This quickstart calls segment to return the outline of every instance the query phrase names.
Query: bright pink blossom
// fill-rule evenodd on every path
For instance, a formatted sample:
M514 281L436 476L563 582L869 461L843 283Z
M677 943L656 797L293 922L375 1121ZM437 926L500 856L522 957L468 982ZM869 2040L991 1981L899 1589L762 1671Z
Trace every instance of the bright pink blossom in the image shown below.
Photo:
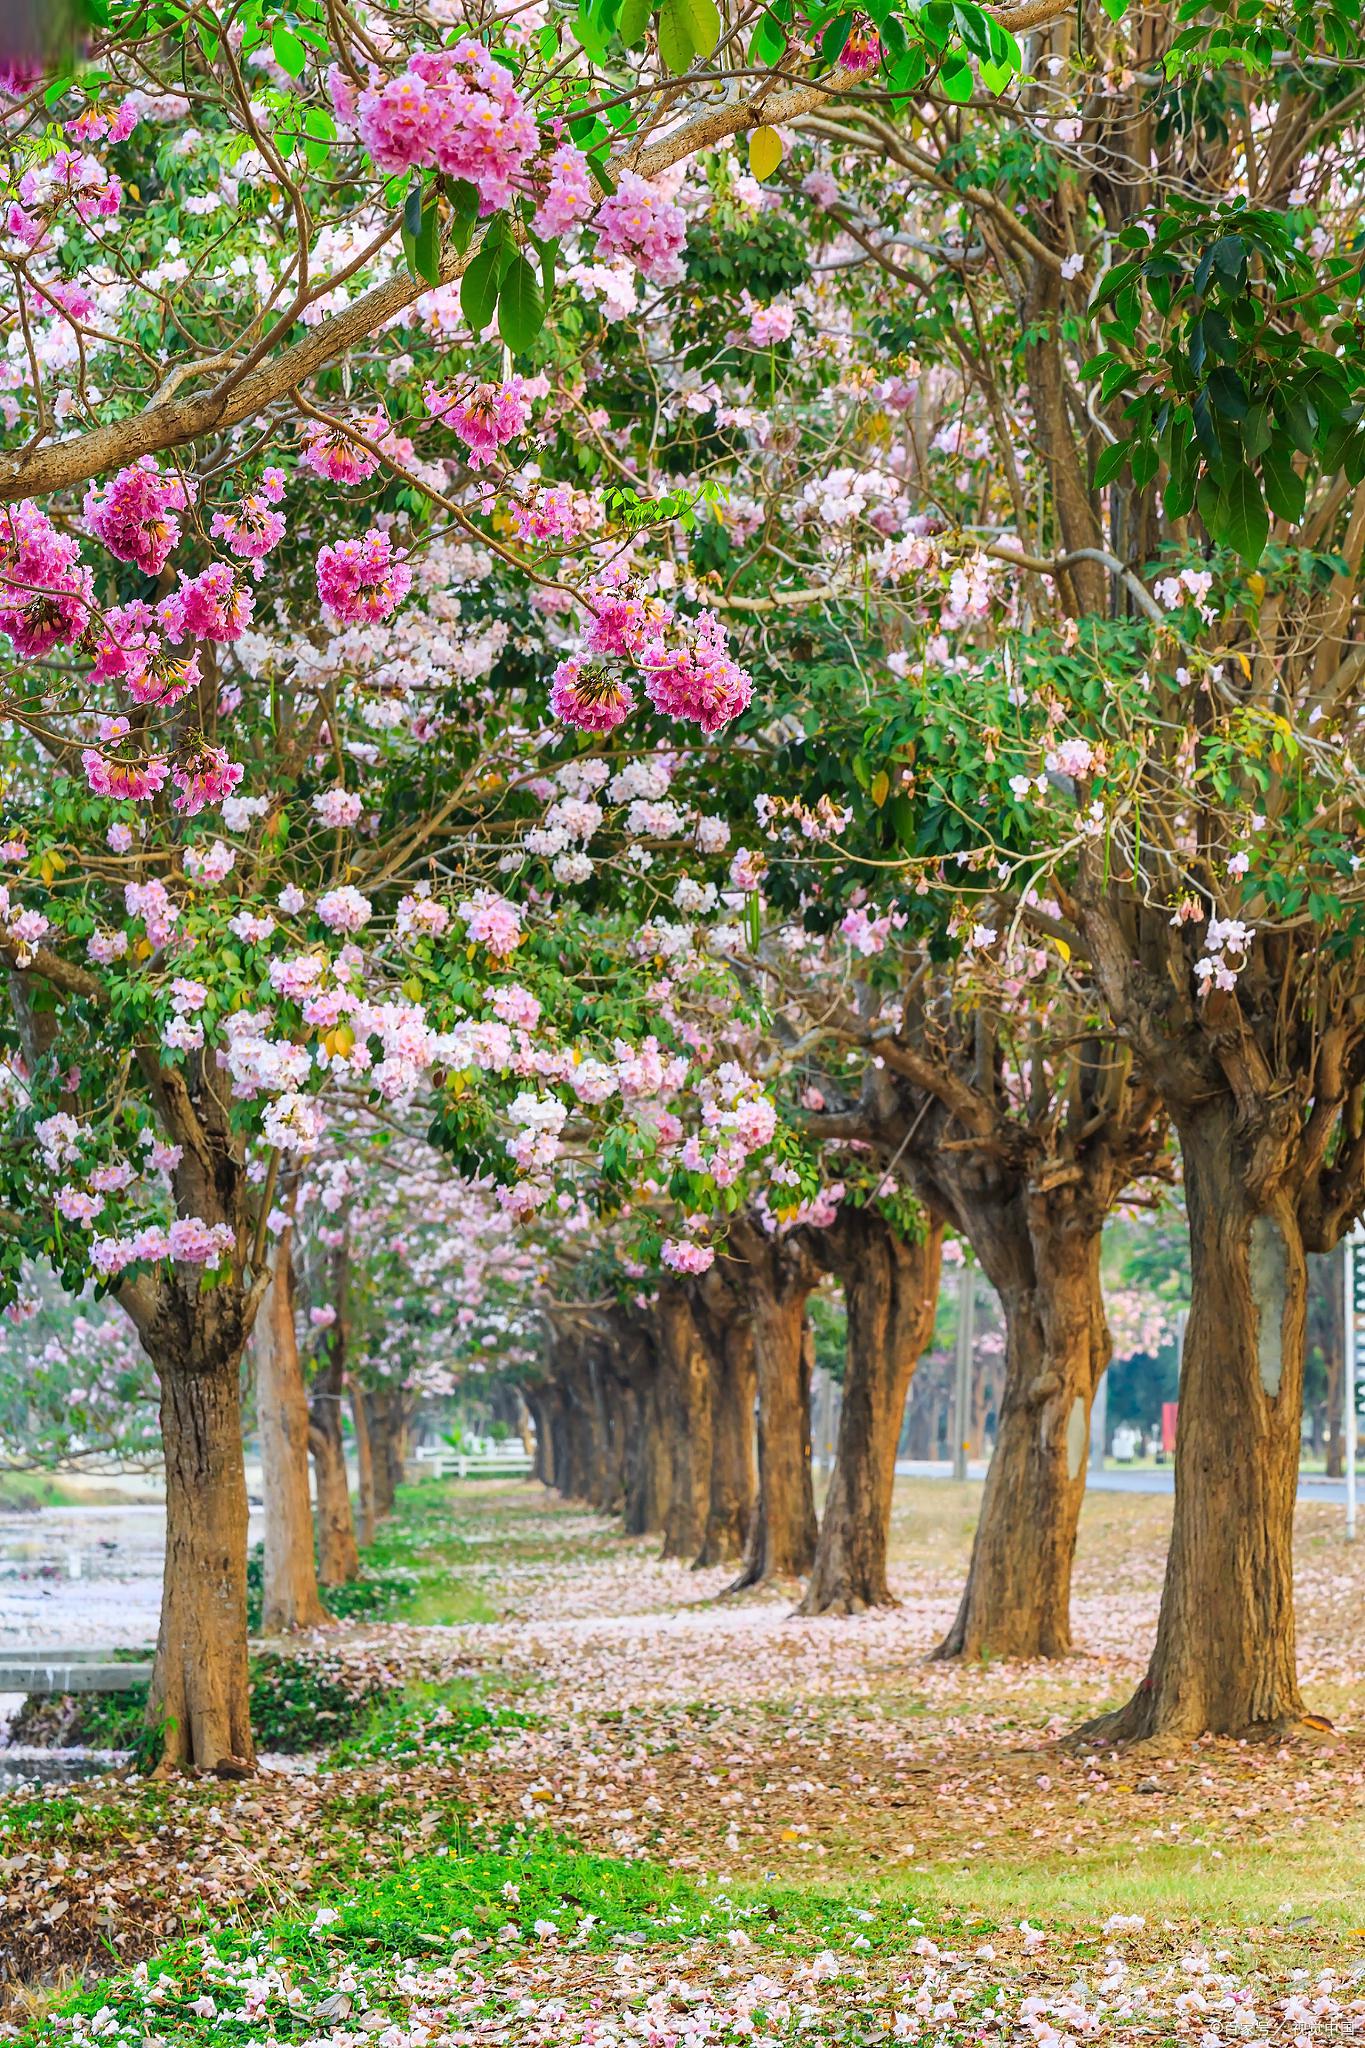
M726 651L724 629L714 614L704 611L697 620L695 640L679 649L647 653L643 659L646 692L655 709L672 718L696 722L708 734L714 733L746 709L752 698L752 680Z
M645 277L658 284L678 283L684 274L682 258L687 226L682 210L636 172L622 171L615 192L604 201L597 215L598 242L597 253L600 260L625 255Z
M143 801L155 794L165 783L169 764L162 758L127 760L102 754L96 749L88 748L83 751L82 761L92 793L120 800Z
M180 537L180 525L174 514L187 508L188 492L179 477L162 475L152 457L145 456L117 472L107 484L91 484L84 501L85 517L93 535L120 560L133 563L150 577L160 573Z
M174 800L174 809L185 816L195 816L207 806L219 803L236 789L243 777L243 766L231 761L223 749L203 744L174 768L171 779L180 793Z
M527 166L538 150L537 126L517 93L512 75L476 41L465 37L453 49L414 56L407 72L359 98L359 132L379 169L390 173L421 164L472 184L478 192L480 212L486 215L508 204L516 190L525 188Z
M531 224L532 232L543 241L559 237L587 218L593 207L596 195L590 178L587 159L583 152L571 143L562 143L549 158L547 188Z
M558 665L555 671L550 696L550 711L566 724L589 732L608 732L624 721L634 707L635 699L628 682L622 674L599 663L587 662L579 657L571 657Z
M410 589L414 572L404 556L394 552L388 534L374 527L361 539L349 539L322 549L317 560L317 588L322 603L338 622L344 625L376 622L391 616Z
M92 594L90 572L80 566L78 541L60 532L32 501L24 500L0 516L0 629L10 637L17 654L33 659L78 639L87 627Z
M492 464L500 448L516 438L529 422L530 410L525 378L515 375L501 383L482 383L459 395L446 394L433 385L427 387L423 396L429 412L467 444L472 468Z
M368 479L379 466L379 457L360 445L344 429L327 427L319 422L310 422L304 429L300 460L326 481L352 486ZM380 439L390 430L387 417L381 412L377 417L357 421L357 431L372 441Z
M157 616L173 641L191 637L224 645L236 641L251 623L255 603L249 584L231 563L215 562L193 579L181 578L179 590L157 606Z

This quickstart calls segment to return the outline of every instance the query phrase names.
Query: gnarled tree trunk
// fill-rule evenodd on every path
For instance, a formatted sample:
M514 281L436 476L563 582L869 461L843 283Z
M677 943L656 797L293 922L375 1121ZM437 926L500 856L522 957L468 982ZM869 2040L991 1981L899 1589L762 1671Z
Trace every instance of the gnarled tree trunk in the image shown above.
M375 1489L374 1458L369 1425L369 1412L365 1392L348 1372L346 1377L356 1444L360 1521L360 1545L365 1549L373 1542L378 1519Z
M366 1396L375 1520L386 1519L394 1512L397 1487L403 1483L406 1430L406 1415L403 1394L399 1388L383 1387Z
M313 1462L318 1579L325 1587L349 1583L359 1576L360 1564L347 1472L341 1416L344 1378L343 1362L331 1358L314 1380L309 1402L309 1441Z
M671 1482L664 1517L662 1556L694 1558L704 1541L709 1508L712 1441L710 1367L686 1291L679 1283L665 1282L660 1286L657 1309L660 1392L663 1420L672 1447Z
M968 1579L954 1625L935 1654L940 1657L1061 1657L1071 1650L1070 1591L1079 1516L1085 1490L1090 1408L1110 1351L1099 1276L1102 1220L1085 1200L1072 1201L1068 1190L1030 1191L1016 1207L1016 1220L1026 1239L997 1282L1006 1320L1005 1368L995 1447L983 1494Z
M799 1611L806 1615L854 1613L894 1603L887 1577L887 1549L897 1449L910 1382L920 1353L933 1331L941 1263L942 1223L934 1222L919 1242L901 1237L875 1209L845 1207L830 1230L819 1234L820 1255L843 1279L847 1322L847 1359L836 1451L810 1579Z
M804 1576L813 1563L817 1535L810 1448L810 1380L812 1360L804 1307L818 1274L813 1258L796 1236L772 1237L747 1217L732 1226L731 1239L745 1264L743 1283L753 1319L759 1402L759 1497L748 1553L732 1591L766 1582Z
M1292 1541L1299 1458L1306 1305L1306 1261L1298 1217L1286 1194L1272 1191L1258 1210L1248 1199L1232 1104L1218 1101L1179 1123L1190 1231L1192 1294L1181 1375L1175 1458L1175 1508L1155 1649L1146 1678L1129 1705L1087 1730L1108 1740L1278 1731L1292 1726L1304 1715L1296 1674Z
M292 1228L286 1225L277 1245L271 1282L256 1327L257 1409L262 1464L265 1529L262 1631L267 1635L320 1625L328 1619L318 1591L309 1485L309 1412L294 1327Z
M746 1552L756 1506L757 1484L755 1409L757 1386L753 1325L738 1295L713 1266L693 1291L694 1312L706 1351L710 1383L711 1461L705 1531L695 1562L697 1568L741 1562Z
M166 1546L160 1627L150 1690L149 1721L160 1728L165 1763L238 1770L253 1768L255 1755L249 1716L246 1603L247 1507L242 1437L240 1370L254 1302L235 1280L205 1289L200 1271L175 1265L167 1277L142 1277L119 1292L158 1375L166 1486Z

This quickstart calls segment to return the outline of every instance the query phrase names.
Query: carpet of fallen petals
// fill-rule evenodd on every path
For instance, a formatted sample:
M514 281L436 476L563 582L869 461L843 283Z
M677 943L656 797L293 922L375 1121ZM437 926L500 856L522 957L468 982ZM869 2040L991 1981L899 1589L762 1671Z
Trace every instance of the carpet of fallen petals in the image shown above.
M130 1980L106 2017L44 2022L75 2042L169 2039L193 2001L214 1998L213 2037L397 2048L560 2048L707 2048L712 2041L818 2038L1037 2042L1055 2048L1116 2032L1199 2043L1306 2043L1364 2032L1365 1904L1353 1901L1365 1835L1365 1741L1359 1633L1365 1566L1340 1540L1339 1510L1306 1505L1299 1526L1300 1660L1308 1702L1336 1724L1317 1739L1267 1745L1221 1742L1127 1756L1061 1739L1140 1680L1155 1623L1169 1501L1100 1494L1085 1507L1074 1607L1077 1654L1059 1665L928 1666L923 1659L951 1617L970 1540L971 1495L924 1481L902 1489L893 1558L900 1607L854 1620L793 1621L790 1600L768 1592L724 1599L724 1572L694 1572L530 1486L452 1489L452 1557L499 1621L451 1627L374 1624L327 1631L328 1648L419 1684L472 1676L488 1702L513 1706L529 1725L499 1728L485 1747L268 1768L250 1783L98 1781L0 1798L0 1982L10 1980L12 2017L44 1986L150 1958L170 1937L361 1901L373 1876L418 1857L547 1827L598 1854L662 1865L719 1894L855 1884L897 1898L836 1946L788 1945L718 1903L716 1930L661 1951L596 1947L569 1907L551 1923L367 1975L350 1952L307 1983L268 1954L218 1989L181 1981L220 1962L177 1960L175 1993ZM1254 1865L1278 1893L1257 1927L1222 1903L1232 1875ZM1176 1871L1179 1901L1138 1913L1117 1910L1148 1870Z

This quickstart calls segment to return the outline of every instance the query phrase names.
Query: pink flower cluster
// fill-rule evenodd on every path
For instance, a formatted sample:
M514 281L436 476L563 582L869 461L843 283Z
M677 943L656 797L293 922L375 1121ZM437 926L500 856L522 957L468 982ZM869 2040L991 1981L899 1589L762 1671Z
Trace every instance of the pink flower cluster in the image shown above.
M588 639L589 654L628 661L643 675L646 694L656 710L673 719L694 722L711 735L746 709L752 698L752 680L727 652L724 629L713 613L703 611L694 622L682 620L664 603L613 593L598 597L598 608ZM627 683L598 663L572 656L555 671L550 708L565 722L590 731L609 731L627 716L635 701Z
M167 1228L157 1224L148 1225L128 1237L95 1239L89 1252L94 1270L106 1278L119 1274L130 1264L142 1261L158 1261L168 1258L182 1263L215 1266L235 1250L235 1233L229 1224L208 1225L198 1218L178 1218Z
M544 241L563 235L586 218L592 209L595 197L585 155L572 143L563 143L555 150L549 160L546 190L531 224L532 232Z
M524 185L527 165L539 147L537 126L516 91L512 76L475 40L465 37L451 50L418 53L400 76L359 96L358 132L379 169L391 173L416 165L432 166L451 178L467 181L476 188L484 216L508 204L516 190Z
M179 477L162 475L152 457L145 456L117 472L107 484L91 484L84 501L85 517L94 536L120 560L133 563L148 576L159 575L180 537L180 525L174 514L187 508L190 495Z
M526 379L517 374L499 383L478 384L464 394L447 394L432 384L423 393L428 411L468 446L471 467L485 467L494 461L499 450L523 432L530 418L530 392Z
M663 285L679 282L683 275L682 252L685 244L686 224L682 209L662 195L656 186L629 169L621 173L616 191L603 202L597 217L599 260L624 255L648 280Z
M112 112L93 101L78 115L65 123L66 132L79 141L86 143L107 139L112 145L124 141L135 131L140 119L137 103L128 97Z
M600 523L600 512L596 499L589 493L578 491L568 484L555 484L541 487L526 504L513 502L508 508L509 521L518 537L544 545L560 542L571 546L597 529Z
M134 702L168 707L176 703L198 685L201 678L197 653L184 658L173 657L164 650L161 636L152 629L155 615L150 607L137 599L122 607L113 607L105 614L92 671L92 680L122 680Z
M24 173L18 186L21 205L55 213L68 203L84 224L98 218L113 218L120 211L123 194L120 179L108 174L95 156L62 149Z
M164 758L154 757L127 759L106 754L95 748L86 748L81 755L88 785L93 793L116 800L145 801L158 792L167 779L169 764Z
M661 1247L660 1255L662 1263L675 1271L685 1274L699 1274L708 1270L714 1263L715 1253L712 1247L685 1240L665 1240Z
M236 641L251 623L255 604L252 592L241 572L228 562L215 562L191 580L181 576L179 589L156 606L156 616L172 640L180 641L188 637L225 645Z
M646 674L646 693L656 710L674 719L696 722L706 734L713 734L745 710L752 699L752 679L727 653L724 628L713 613L703 611L696 622L695 637L687 644L655 653L653 647L647 648L641 660Z
M25 500L5 512L0 522L0 631L7 633L20 657L35 658L78 639L88 624L92 593L91 573L80 565L78 541L61 533L31 500Z
M276 508L284 495L285 475L279 468L270 467L263 472L259 487L229 509L215 513L211 525L211 535L225 540L231 552L239 558L260 564L283 537L286 529L284 517Z
M622 723L634 708L636 700L628 682L622 672L599 662L573 655L559 664L554 673L550 695L550 710L562 722L583 731L605 733Z
M317 560L317 588L321 602L339 624L374 623L390 617L411 587L414 572L404 556L395 552L387 533L373 527L362 539L350 539L322 548Z
M230 760L225 750L204 743L186 756L173 770L172 781L180 793L174 800L174 809L185 816L195 816L207 806L219 803L233 792L241 782L244 771L241 765Z
M457 914L465 926L470 941L486 946L490 953L501 958L510 957L522 940L521 911L517 906L493 890L481 888L458 906Z

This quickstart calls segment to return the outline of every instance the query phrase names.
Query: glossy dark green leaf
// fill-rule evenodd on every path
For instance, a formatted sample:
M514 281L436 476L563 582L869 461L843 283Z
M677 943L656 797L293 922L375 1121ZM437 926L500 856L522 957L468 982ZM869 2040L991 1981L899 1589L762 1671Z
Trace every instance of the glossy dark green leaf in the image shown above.
M486 330L493 318L498 294L498 278L502 253L501 237L486 242L468 265L461 282L460 297L462 311L472 333L477 337Z
M518 256L511 263L502 280L498 301L498 328L501 338L514 353L520 353L529 348L543 328L545 316L544 297L534 271L524 256Z

